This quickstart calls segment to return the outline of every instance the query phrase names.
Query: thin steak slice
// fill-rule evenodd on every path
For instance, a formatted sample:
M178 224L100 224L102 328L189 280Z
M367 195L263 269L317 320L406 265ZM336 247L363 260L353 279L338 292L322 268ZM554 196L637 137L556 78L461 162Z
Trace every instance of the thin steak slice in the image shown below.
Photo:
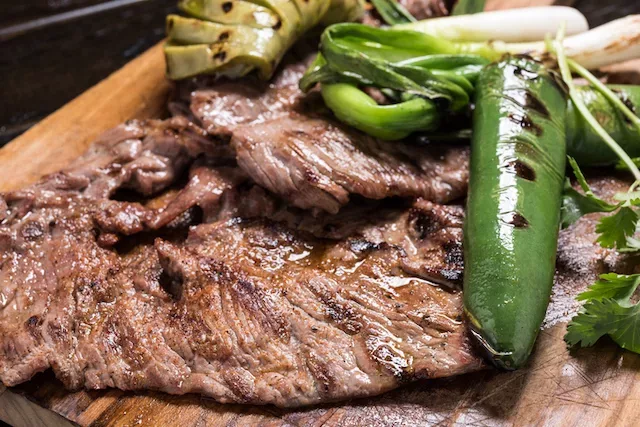
M195 227L183 246L160 241L156 243L161 265L174 282L180 283L180 292L168 318L164 338L192 370L189 376L172 379L185 390L210 395L223 402L272 403L281 406L296 406L377 394L410 380L456 374L480 368L480 362L470 351L461 314L460 292L442 288L402 271L404 250L384 242L377 243L358 237L335 241L319 239L268 220L245 221L233 219Z
M198 156L215 156L222 159L218 147L203 136L204 132L186 121L176 118L164 121L129 122L106 133L69 169L53 174L28 188L3 194L0 198L0 337L0 378L7 384L15 384L29 378L35 373L52 366L59 378L69 386L91 384L91 368L86 364L96 350L91 341L91 332L103 322L99 314L119 298L123 300L137 296L133 288L121 286L117 278L128 261L106 247L113 247L123 236L143 232L152 210L135 201L120 201L109 199L121 190L131 191L140 196L150 196L173 185L186 167ZM127 272L132 279L137 274L153 274L153 269L136 269Z
M452 375L481 368L481 362L470 350L462 318L460 291L456 286L442 288L432 281L448 281L447 270L461 270L461 258L450 258L451 250L433 251L433 245L454 246L459 239L461 210L455 207L438 207L423 201L370 210L365 222L339 227L350 207L338 219L325 214L322 227L312 230L309 214L265 195L247 201L249 195L260 195L260 188L249 185L226 160L215 161L216 145L179 120L164 122L135 122L109 133L70 169L50 176L34 186L0 196L0 379L7 385L15 385L50 367L68 389L116 387L127 390L154 389L176 394L198 392L224 402L258 403L295 406L378 394L411 380ZM189 168L191 177L185 184L180 177ZM412 271L417 262L424 269Z
M315 48L298 55L294 52L289 53L280 69L270 82L264 82L254 77L250 77L240 80L229 80L213 81L209 78L200 78L194 81L181 83L181 88L183 101L189 102L191 113L209 134L217 135L229 139L237 127L254 122L260 122L284 112L305 108L305 96L298 88L299 80L315 55ZM183 113L182 109L176 112Z
M290 52L285 63L270 83L249 79L238 81L213 81L206 79L180 83L182 103L190 99L190 112L184 108L174 109L176 113L190 116L212 135L220 137L223 142L231 139L231 148L236 151L238 164L255 182L292 204L302 208L335 213L355 194L374 199L397 196L404 197L421 197L442 204L463 196L466 190L468 161L468 148L458 146L443 147L435 144L427 146L403 142L390 143L377 140L337 122L324 105L316 91L306 95L298 89L298 82L314 54L317 43L307 41Z
M238 164L254 181L298 207L308 209L317 208L334 214L348 202L351 194L357 194L373 200L396 196L405 197L422 197L442 204L465 195L468 176L468 150L464 148L440 148L411 145L400 142L386 143L326 119L293 114L235 129L232 145L236 152Z

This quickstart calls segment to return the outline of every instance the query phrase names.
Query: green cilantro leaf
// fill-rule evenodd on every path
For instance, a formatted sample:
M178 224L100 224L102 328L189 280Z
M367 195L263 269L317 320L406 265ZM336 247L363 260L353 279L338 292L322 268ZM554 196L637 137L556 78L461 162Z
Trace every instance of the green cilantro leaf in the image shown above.
M567 328L565 339L569 346L579 345L583 347L592 346L601 336L608 335L620 346L635 352L640 352L640 304L631 304L630 299L640 283L640 275L620 275L612 273L599 276L600 280L595 283L586 291L579 295L578 299L587 301L578 314L572 319Z
M602 335L608 335L620 346L633 352L640 353L640 305L626 306L613 299L605 299L603 300L592 300L586 303L579 314L573 318L568 326L565 341L571 346L579 345L583 347L592 346Z
M614 215L602 217L596 227L596 231L599 235L597 241L602 246L608 248L627 248L627 238L631 237L635 233L638 220L638 214L631 208L626 206L619 209Z
M598 198L592 194L582 194L575 190L567 179L565 184L562 202L561 215L561 225L563 229L574 223L583 216L590 213L599 212L611 212L617 209L619 205L612 205Z
M604 335L609 335L619 346L640 354L640 304L627 307L612 299L603 300L592 300L586 303L579 314L573 318L567 327L567 333L563 339L571 346L579 345L583 347L590 347Z
M600 274L600 279L593 284L588 289L577 296L577 300L585 301L588 300L600 300L609 298L619 300L628 300L635 290L640 282L640 274L630 275L622 275L614 273Z

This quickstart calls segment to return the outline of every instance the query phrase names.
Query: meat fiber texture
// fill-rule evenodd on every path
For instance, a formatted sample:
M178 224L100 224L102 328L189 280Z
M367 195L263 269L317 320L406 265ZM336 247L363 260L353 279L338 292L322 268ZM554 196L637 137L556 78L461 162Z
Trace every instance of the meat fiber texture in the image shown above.
M35 373L51 368L67 388L157 390L173 393L201 393L219 401L297 406L378 394L411 380L447 376L479 369L483 365L470 349L461 308L461 207L437 205L425 200L360 201L345 206L338 215L310 213L291 206L256 185L236 164L232 154L186 119L176 118L165 121L130 122L107 133L74 165L27 188L2 195L0 206L0 378L8 387L30 379Z
M384 142L354 130L334 119L316 92L305 95L298 88L299 80L316 52L307 40L298 45L290 52L273 80L267 83L256 80L230 81L201 78L182 82L170 107L175 114L188 116L236 153L238 166L258 184L295 206L309 210L336 213L355 196L378 200L390 197L420 197L439 203L450 202L465 196L468 179L469 147L452 144L418 144L402 141Z

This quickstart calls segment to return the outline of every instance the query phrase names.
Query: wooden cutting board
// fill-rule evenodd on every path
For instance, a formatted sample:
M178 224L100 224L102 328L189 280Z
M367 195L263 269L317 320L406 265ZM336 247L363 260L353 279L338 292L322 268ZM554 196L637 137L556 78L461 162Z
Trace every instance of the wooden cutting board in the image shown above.
M512 373L489 371L447 379L417 383L379 397L298 410L236 405L221 405L200 396L173 396L161 393L131 393L115 390L68 393L50 373L40 374L26 384L7 389L0 384L0 418L16 427L45 425L66 426L77 424L84 426L184 426L261 425L268 426L291 425L309 426L332 425L358 426L469 425L630 426L640 424L640 356L620 350L610 343L599 344L596 349L587 349L569 354L562 339L566 325L558 324L542 332L528 368ZM76 99L0 150L0 191L18 188L34 181L43 175L60 169L80 154L99 133L130 118L162 117L170 85L164 78L164 62L160 46L156 46ZM551 2L513 1L497 0L489 4L493 7Z

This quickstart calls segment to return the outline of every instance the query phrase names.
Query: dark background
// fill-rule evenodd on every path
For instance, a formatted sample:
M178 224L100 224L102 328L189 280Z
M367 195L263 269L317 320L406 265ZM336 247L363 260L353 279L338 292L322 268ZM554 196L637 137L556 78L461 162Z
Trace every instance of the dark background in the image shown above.
M167 14L176 11L177 0L141 0L136 3L119 7L110 11L94 11L87 16L59 24L43 26L7 40L0 39L0 145L9 141L47 115L95 84L156 43L164 37L164 19ZM0 31L14 25L67 12L103 4L118 5L126 2L115 0L0 0Z
M0 146L18 135L47 115L107 76L163 38L164 32L164 17L175 10L176 0L22 0L16 1L0 0L0 113ZM592 27L627 14L640 12L640 0L578 0L564 1L580 9L588 18ZM86 16L52 25L43 24L41 19L80 10L86 12ZM6 32L16 25L26 23L33 26L31 30L7 39ZM109 11L99 11L104 5L118 7Z

